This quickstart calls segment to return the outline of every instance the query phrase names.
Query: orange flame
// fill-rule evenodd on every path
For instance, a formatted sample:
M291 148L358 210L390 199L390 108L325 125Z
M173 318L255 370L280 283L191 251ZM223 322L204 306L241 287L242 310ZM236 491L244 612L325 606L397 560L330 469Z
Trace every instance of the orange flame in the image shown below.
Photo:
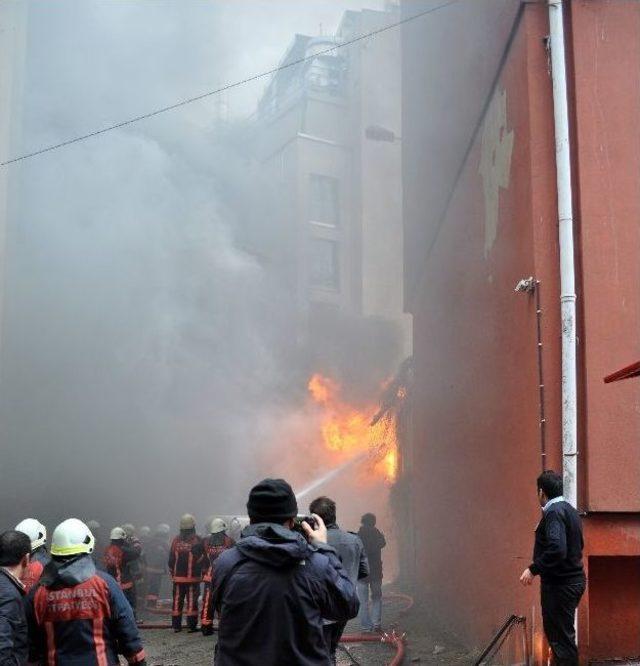
M311 378L308 384L308 390L313 401L322 409L321 424L321 435L324 448L341 460L355 457L364 453L368 453L369 459L368 469L376 477L391 482L396 481L398 470L398 445L395 419L391 417L383 418L371 426L372 417L377 411L376 405L362 410L340 400L340 386L331 379L316 373Z

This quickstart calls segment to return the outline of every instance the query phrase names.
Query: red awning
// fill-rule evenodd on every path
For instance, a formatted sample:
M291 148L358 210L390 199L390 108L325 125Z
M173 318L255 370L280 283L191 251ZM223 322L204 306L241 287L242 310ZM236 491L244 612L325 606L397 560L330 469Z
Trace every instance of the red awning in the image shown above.
M604 380L605 383L609 383L620 380L635 377L640 375L640 361L637 362L626 367L605 377Z

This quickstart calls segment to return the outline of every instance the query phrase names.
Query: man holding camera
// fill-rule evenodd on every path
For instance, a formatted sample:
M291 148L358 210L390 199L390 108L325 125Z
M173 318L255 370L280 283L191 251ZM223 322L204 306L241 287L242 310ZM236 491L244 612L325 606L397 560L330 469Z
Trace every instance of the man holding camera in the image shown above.
M357 615L359 604L356 591L333 548L327 545L327 530L321 518L313 515L313 526L306 521L300 523L303 534L295 530L298 509L296 498L290 485L282 479L265 479L251 490L247 506L250 524L243 532L243 538L232 548L224 552L216 561L212 600L213 607L221 614L214 662L215 666L238 666L244 664L318 666L332 666L323 631L323 618L343 623Z

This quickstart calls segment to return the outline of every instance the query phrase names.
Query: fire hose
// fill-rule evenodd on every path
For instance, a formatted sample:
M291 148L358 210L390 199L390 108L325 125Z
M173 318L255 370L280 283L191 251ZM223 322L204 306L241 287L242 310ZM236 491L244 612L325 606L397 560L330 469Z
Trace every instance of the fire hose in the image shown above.
M405 651L405 646L404 644L405 634L397 634L394 629L390 634L386 633L381 635L371 634L344 634L339 641L342 643L361 643L365 642L374 643L376 642L390 645L396 649L396 653L393 659L389 662L389 666L399 666L403 662Z
M390 633L376 634L366 633L344 634L339 641L342 643L381 643L395 648L396 652L388 666L401 666L405 655L405 638L406 634L399 634L394 630ZM408 595L397 593L389 593L383 596L388 599L392 599L405 602L405 606L401 609L400 613L407 613L413 606L414 602L413 598ZM138 625L140 629L147 629L151 630L160 629L168 629L172 628L172 624L162 623L143 623ZM149 608L145 611L155 614L171 614L171 610L167 608Z
M414 604L414 599L408 595L400 593L391 592L383 595L383 600L402 601L405 605L400 609L399 613L404 614L411 610ZM171 615L172 612L171 607L172 604L170 599L165 600L161 600L156 607L145 608L145 611L151 614L158 615Z
M388 666L401 666L405 653L405 646L404 644L405 634L397 634L394 629L390 634L385 633L381 635L371 634L346 634L341 637L340 643L381 643L395 647L396 652L392 660L390 661ZM171 629L173 625L165 623L143 623L138 625L138 629L152 630Z

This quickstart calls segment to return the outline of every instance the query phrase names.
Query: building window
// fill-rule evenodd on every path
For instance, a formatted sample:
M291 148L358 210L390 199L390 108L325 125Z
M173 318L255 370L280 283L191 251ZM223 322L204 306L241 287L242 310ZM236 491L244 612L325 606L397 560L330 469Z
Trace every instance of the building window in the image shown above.
M339 220L339 183L336 178L314 174L310 174L310 220L314 222L331 226L338 226Z
M309 282L311 286L335 290L339 289L339 267L338 246L335 241L318 238L312 238L310 242L309 273Z

